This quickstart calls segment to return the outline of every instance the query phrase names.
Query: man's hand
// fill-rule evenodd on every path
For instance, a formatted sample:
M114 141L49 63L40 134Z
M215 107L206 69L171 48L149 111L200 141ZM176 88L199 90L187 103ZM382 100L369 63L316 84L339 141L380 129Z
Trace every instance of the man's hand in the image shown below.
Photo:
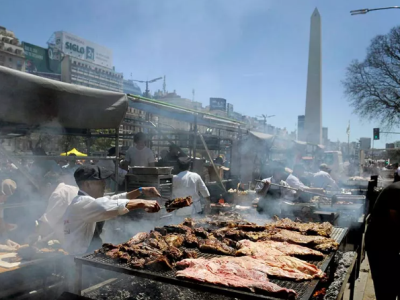
M144 187L142 188L144 195L145 195L149 197L161 197L160 193L158 191L155 187Z
M149 200L148 201L144 201L144 208L146 212L150 213L154 213L159 211L160 209L160 207L157 201L153 201Z
M20 246L19 244L8 239L6 242L6 245L10 247L18 249Z

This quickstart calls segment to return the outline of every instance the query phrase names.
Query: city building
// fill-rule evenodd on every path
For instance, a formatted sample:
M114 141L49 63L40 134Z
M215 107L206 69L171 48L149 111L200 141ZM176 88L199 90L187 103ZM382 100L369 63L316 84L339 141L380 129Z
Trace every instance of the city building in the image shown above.
M25 66L24 53L23 48L19 40L12 31L8 30L4 27L0 27L0 66L3 66L21 71L25 71Z
M321 18L318 10L316 7L311 17L310 37L309 48L308 72L307 81L306 105L305 116L305 141L315 144L322 144L322 88L321 81L322 77L321 38Z
M47 78L60 81L61 79L61 66L60 55L56 55L54 51L35 45L25 42L22 43L23 47L25 56L25 71L28 73Z
M138 95L141 96L142 94L142 92L139 86L132 80L123 80L123 92L126 94Z
M49 48L54 49L58 49L61 53L63 57L61 67L61 81L70 83L98 89L108 90L118 92L123 92L123 74L116 72L113 66L113 58L112 51L107 48L66 32L59 31L54 33L49 42Z
M395 147L393 148L400 148L400 141L396 141L395 143L394 141L394 145Z
M326 127L322 127L322 139L323 145L328 145L328 128Z
M385 148L388 149L394 149L395 148L395 144L393 143L386 143L386 144Z
M306 140L305 137L304 125L305 119L305 115L300 115L298 116L297 129L298 135L297 139L301 141L305 141Z
M363 137L364 138L360 138L360 150L367 150L371 149L371 138Z

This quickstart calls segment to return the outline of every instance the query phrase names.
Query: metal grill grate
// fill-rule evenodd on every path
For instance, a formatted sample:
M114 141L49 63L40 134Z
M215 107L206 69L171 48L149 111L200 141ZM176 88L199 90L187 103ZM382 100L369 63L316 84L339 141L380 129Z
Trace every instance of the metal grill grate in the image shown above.
M187 280L176 278L176 270L160 271L156 272L129 268L126 263L119 263L110 258L97 256L93 254L89 254L82 257L76 257L75 260L84 264L113 271L160 281L185 287L197 289L204 291L219 293L238 298L253 299L280 299L272 297L230 288L226 288L209 284L205 284ZM319 281L318 279L309 281L299 282L271 278L270 281L282 287L295 290L298 294L298 299L309 299ZM323 260L319 261L307 261L317 266L322 270L325 271L332 259L335 253L333 252L325 256ZM331 237L340 244L343 240L347 233L348 228L334 228ZM197 249L190 249L197 252L199 258L212 258L222 256L220 255L203 253L198 251Z

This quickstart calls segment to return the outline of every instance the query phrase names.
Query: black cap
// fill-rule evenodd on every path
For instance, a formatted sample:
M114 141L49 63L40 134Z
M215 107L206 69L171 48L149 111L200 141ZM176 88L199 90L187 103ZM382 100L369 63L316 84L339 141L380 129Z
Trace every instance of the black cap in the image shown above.
M191 158L189 157L179 157L178 159L178 163L182 165L186 165L191 163Z
M99 180L104 180L110 177L114 174L113 172L105 168L97 166L98 165L83 165L78 168L74 173L74 177L76 182L86 181Z

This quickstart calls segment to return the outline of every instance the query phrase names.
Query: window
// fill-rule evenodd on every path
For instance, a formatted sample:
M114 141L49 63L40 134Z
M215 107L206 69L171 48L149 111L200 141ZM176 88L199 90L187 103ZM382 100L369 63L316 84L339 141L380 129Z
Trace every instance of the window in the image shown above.
M9 56L9 61L12 62L12 58L10 57Z

